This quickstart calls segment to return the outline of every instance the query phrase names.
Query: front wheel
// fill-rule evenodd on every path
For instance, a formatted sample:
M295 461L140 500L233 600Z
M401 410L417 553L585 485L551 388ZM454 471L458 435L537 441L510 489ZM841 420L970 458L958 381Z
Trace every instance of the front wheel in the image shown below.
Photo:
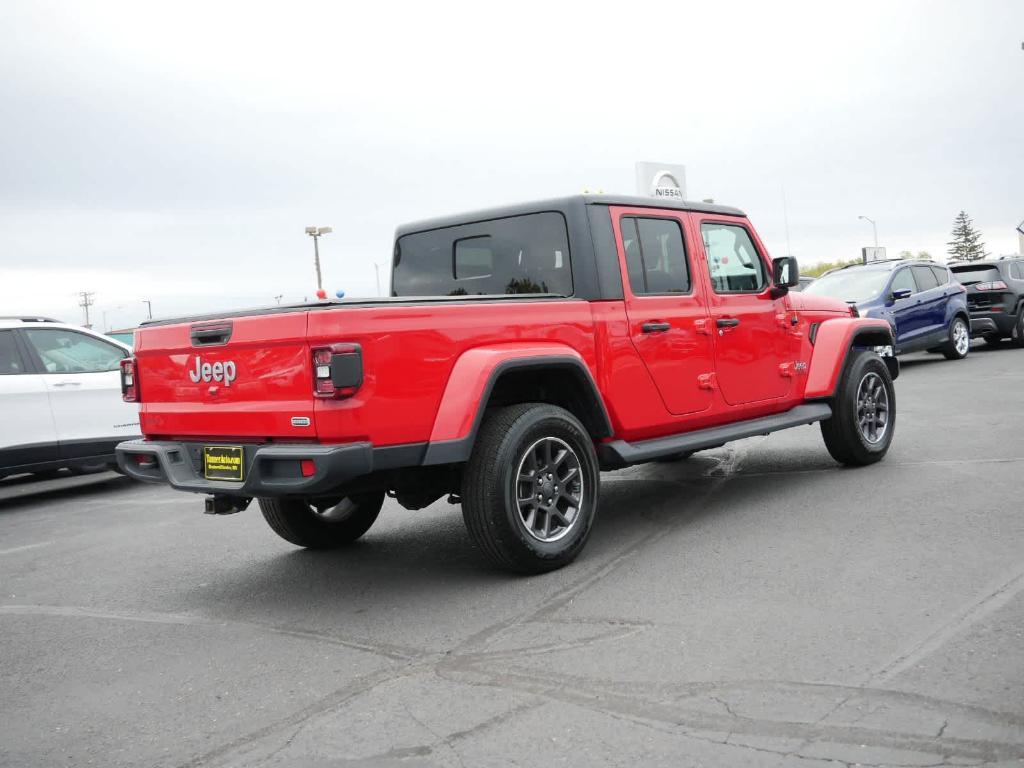
M948 332L949 338L946 344L942 348L942 352L945 358L949 360L956 360L965 358L968 354L970 349L970 331L967 322L965 319L957 315L950 324Z
M591 437L573 415L560 407L535 402L506 407L493 411L483 423L464 473L461 498L464 521L473 540L490 561L504 568L525 573L541 573L562 567L574 560L585 545L597 513L599 490L598 463Z
M821 423L821 430L828 451L836 461L849 465L867 465L881 460L889 449L895 429L895 392L888 368L877 354L866 351L852 351L839 383L833 405L833 415Z
M376 520L383 505L384 492L371 492L338 499L321 500L317 499L310 500L291 498L258 498L261 513L274 532L286 540L299 546L312 549L333 549L352 543L366 533Z

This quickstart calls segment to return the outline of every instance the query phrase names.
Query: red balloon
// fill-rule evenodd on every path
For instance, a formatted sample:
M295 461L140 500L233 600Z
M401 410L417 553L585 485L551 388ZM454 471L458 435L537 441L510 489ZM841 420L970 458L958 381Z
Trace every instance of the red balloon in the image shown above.
M326 299L327 295L325 290L323 289L318 289L316 293L317 298L322 300Z

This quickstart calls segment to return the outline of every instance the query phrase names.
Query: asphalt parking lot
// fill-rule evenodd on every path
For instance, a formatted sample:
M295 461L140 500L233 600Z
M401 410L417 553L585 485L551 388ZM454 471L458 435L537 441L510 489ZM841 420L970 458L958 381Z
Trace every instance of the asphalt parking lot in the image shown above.
M487 568L472 550L458 508L441 502L422 512L406 512L389 501L378 523L355 548L330 554L298 551L271 533L256 508L229 518L204 517L201 498L104 475L39 482L0 480L0 764L15 766L560 766L1017 765L1024 756L1024 350L978 346L965 362L918 354L906 359L897 387L897 433L887 460L867 469L840 469L826 453L817 427L805 427L703 453L679 464L655 465L604 475L602 514L586 551L572 567L537 578L514 577Z

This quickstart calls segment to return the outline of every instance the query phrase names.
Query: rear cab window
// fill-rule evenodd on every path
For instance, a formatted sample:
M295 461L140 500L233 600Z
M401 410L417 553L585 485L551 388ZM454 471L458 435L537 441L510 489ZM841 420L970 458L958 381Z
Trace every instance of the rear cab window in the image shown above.
M574 293L566 222L561 213L541 212L406 234L398 239L395 246L392 296L441 296L531 294L570 296Z
M769 284L767 269L748 232L743 226L718 222L703 222L700 227L705 250L712 287L717 294L742 293L761 293Z

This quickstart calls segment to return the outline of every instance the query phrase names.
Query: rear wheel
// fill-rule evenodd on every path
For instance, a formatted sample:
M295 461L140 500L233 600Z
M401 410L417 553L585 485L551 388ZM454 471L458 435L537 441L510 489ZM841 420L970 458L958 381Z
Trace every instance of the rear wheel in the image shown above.
M821 430L828 451L836 461L849 465L866 465L882 460L892 442L895 425L895 393L888 367L875 353L867 351L851 351L834 399L832 418L821 422Z
M1015 346L1020 347L1024 347L1024 305L1021 305L1018 309L1018 316L1012 332L1012 340Z
M258 500L263 516L274 532L291 543L311 549L333 549L352 543L366 533L377 518L383 504L384 492L357 494L340 499L312 500L289 498L262 498Z
M948 329L949 338L947 342L942 348L942 352L945 358L951 360L963 359L968 355L970 348L970 331L966 320L960 316L955 316Z
M586 543L598 509L599 481L598 465L591 437L572 413L555 406L535 403L510 406L493 411L481 427L464 475L461 498L464 519L471 537L490 561L504 568L525 573L541 573L562 567L574 560Z

